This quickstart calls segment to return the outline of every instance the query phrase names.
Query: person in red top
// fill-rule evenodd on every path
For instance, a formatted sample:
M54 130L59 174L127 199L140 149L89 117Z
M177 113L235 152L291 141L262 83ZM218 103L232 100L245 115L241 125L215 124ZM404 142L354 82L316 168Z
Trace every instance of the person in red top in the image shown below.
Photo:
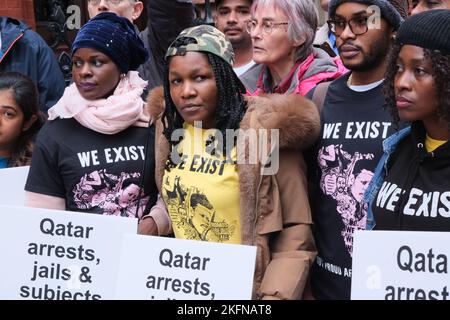
M313 2L306 0L276 0L269 1L255 0L251 9L251 19L247 24L247 29L253 40L253 58L256 63L260 64L259 68L255 68L245 74L241 79L250 95L258 95L262 93L277 93L284 94L295 93L304 95L317 84L324 81L336 78L347 70L339 63L337 59L333 60L325 51L312 47L318 22L315 8Z

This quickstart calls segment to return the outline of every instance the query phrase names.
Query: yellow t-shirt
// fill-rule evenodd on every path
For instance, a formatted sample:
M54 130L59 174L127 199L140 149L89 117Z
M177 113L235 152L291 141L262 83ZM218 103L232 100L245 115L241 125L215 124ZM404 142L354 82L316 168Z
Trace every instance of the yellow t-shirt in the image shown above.
M184 124L185 134L184 138L176 147L182 161L175 166L168 160L163 178L162 195L168 209L175 235L178 238L237 244L241 244L241 237L239 187L239 178L236 164L227 162L225 157L221 157L207 153L206 144L211 131L197 128L188 124ZM231 153L231 159L236 162L236 147Z
M425 145L426 149L428 152L432 152L433 151L448 141L438 140L436 140L431 138L427 135L426 134Z

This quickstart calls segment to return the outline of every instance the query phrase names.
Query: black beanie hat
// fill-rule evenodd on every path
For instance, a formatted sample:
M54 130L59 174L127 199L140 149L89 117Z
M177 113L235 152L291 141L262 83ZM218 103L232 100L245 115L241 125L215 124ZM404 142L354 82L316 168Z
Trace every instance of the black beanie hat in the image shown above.
M436 9L423 12L412 16L403 23L398 31L395 42L398 45L402 46L408 44L431 50L439 50L444 55L450 55L450 10L440 9Z
M140 65L146 61L148 57L148 53L142 41L138 36L131 22L127 19L110 12L102 12L91 19L80 29L72 45L72 56L78 48L93 48L103 53L113 60L113 62L117 65L121 72L126 73L130 70L136 70Z
M381 15L396 31L407 15L406 10L406 0L332 0L329 2L328 13L330 17L334 17L336 12L337 7L344 3L349 2L359 3L369 5L376 5L380 9Z

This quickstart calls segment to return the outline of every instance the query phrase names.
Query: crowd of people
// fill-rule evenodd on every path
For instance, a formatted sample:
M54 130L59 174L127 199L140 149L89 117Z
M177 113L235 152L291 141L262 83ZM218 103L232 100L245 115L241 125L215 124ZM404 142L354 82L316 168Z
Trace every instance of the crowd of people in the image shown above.
M351 271L354 231L363 230L449 231L450 167L450 0L436 2L397 0L325 0L321 3L329 15L325 25L318 26L317 9L312 0L216 0L213 23L198 25L192 0L87 0L90 20L80 28L71 46L72 82L67 88L52 51L39 36L19 20L0 16L0 168L31 165L26 184L26 206L138 218L138 234L257 246L257 252L252 295L254 299L350 299L351 273L337 273L325 265ZM141 32L133 23L142 13L145 5L148 18L147 28Z

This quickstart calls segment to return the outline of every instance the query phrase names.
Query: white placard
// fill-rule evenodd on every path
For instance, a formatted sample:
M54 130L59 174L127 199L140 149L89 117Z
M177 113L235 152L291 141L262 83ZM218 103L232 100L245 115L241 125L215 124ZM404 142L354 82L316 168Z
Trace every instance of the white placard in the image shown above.
M24 188L28 174L29 170L29 165L24 167L10 168L0 169L0 205L24 206L25 192Z
M245 300L251 298L256 252L257 247L165 238L134 235L125 235L122 250L122 256L119 270L116 299L153 299L164 300L169 299L204 300L225 300L234 299Z
M119 253L123 234L128 233L135 234L137 229L137 219L83 213L19 207L0 206L0 299L57 299L68 300L76 298L77 300L110 299L114 298L115 282L119 261Z
M354 238L352 276L352 290L351 295L352 299L403 300L422 300L427 299L450 300L450 280L448 266L448 259L450 255L450 233L438 232L379 231L356 231Z

